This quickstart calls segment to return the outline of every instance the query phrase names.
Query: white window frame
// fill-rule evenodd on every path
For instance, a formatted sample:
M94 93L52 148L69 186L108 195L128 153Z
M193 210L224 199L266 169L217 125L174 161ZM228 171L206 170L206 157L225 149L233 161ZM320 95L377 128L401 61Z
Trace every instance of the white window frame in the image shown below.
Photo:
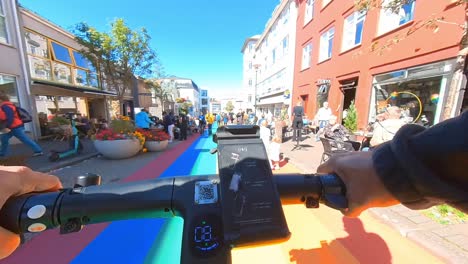
M379 17L378 28L378 34L379 36L391 31L403 25L412 21L414 21L414 17L416 1L411 2L411 14L410 12L411 19L408 20L403 22L401 21L403 16L407 15L404 12L403 6L400 7L400 12L397 14L393 13L391 10L384 8L381 9ZM390 0L384 0L383 4L381 5L384 7L387 5Z
M345 51L353 48L361 44L362 42L363 29L361 31L360 42L356 44L356 37L357 27L358 23L362 22L364 24L365 22L366 17L366 13L362 12L356 11L344 19L343 31L342 50L343 51ZM361 27L364 28L364 25Z
M3 11L3 13L0 13L0 18L1 16L4 20L5 39L6 40L0 39L0 43L9 44L11 44L10 40L10 36L7 23L7 20L5 8L6 8L4 3L3 0L0 0L1 11L2 9ZM2 30L1 28L0 30Z
M333 47L333 43L335 32L335 27L332 27L321 35L320 38L319 62L319 63L329 59L332 57L333 51L332 53ZM331 42L331 46L330 48L330 44ZM330 50L331 48L331 52L329 52Z
M303 47L302 52L301 70L304 70L310 68L311 64L311 63L312 44L313 43L309 43Z
M304 19L304 25L306 25L313 19L314 7L315 0L307 0L305 8Z
M334 0L322 0L322 8L326 6L332 1Z

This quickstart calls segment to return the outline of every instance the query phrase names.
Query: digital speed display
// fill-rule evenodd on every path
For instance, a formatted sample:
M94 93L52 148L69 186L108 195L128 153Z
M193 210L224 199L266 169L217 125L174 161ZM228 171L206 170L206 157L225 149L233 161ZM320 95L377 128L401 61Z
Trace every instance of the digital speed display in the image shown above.
M193 220L190 227L189 238L191 242L191 247L195 255L202 257L206 256L207 257L215 254L217 250L221 248L223 241L221 221L221 217L216 215L200 215Z

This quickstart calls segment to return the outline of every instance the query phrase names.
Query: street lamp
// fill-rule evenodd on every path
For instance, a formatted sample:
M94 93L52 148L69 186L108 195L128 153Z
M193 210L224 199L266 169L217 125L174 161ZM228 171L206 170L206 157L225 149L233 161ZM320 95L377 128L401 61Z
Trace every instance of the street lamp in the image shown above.
M261 64L257 63L258 64L254 64L253 66L255 70L255 86L254 103L254 111L255 117L257 114L257 78L258 70L261 66Z

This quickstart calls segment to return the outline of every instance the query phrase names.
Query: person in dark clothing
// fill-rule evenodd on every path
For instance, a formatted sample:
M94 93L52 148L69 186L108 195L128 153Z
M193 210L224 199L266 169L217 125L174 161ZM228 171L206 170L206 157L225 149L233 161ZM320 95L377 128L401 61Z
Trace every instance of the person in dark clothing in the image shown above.
M445 203L457 208L462 211L468 213L468 177L466 173L466 166L468 159L468 113L464 113L459 117L447 120L429 128L411 124L403 126L396 134L393 139L380 145L370 152L353 152L340 156L334 156L318 168L319 173L337 173L346 185L349 208L342 212L346 215L355 217L368 208L390 206L400 203L409 208L418 210Z
M293 141L301 140L300 139L301 133L303 125L303 121L302 118L304 115L304 107L303 109L302 104L299 100L293 110L292 117L293 122L292 123L292 127L294 131L293 134Z
M180 137L179 139L182 141L183 140L187 140L187 135L188 123L188 119L186 115L181 115L179 118Z

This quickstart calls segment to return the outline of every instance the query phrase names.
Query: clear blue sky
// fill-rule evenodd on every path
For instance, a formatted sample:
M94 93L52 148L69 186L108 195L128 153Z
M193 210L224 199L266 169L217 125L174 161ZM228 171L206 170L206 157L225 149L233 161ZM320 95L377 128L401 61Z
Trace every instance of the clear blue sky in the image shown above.
M157 52L167 74L179 76L193 79L202 89L208 89L214 94L241 88L242 72L242 55L240 51L246 38L263 32L265 26L279 0L236 0L232 1L214 0L134 0L130 1L114 0L48 0L44 1L30 0L19 0L20 4L66 29L71 29L76 23L84 21L102 31L108 31L110 22L115 18L122 17L133 28L145 27L152 37L152 46Z

